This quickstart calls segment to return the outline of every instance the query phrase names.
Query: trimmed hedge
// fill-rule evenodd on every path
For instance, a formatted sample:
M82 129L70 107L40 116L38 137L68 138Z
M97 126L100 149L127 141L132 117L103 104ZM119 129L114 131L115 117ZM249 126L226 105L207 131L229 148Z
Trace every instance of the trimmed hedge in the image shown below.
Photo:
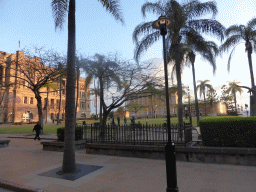
M75 130L75 141L82 140L83 138L83 128L81 127L76 127ZM65 134L65 127L60 127L62 128L58 128L57 131L57 135L58 141L60 141L64 142Z
M219 117L221 118L213 118L203 119L199 121L200 131L201 131L202 141L205 146L226 147L251 147L256 148L256 117L237 117L223 118Z

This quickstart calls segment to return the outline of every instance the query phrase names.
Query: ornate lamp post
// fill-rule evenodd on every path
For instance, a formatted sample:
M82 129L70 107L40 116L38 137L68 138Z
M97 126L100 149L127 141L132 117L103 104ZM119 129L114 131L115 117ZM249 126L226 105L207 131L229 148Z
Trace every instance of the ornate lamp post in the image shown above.
M166 27L170 26L171 22L171 20L166 18L165 16L160 16L159 19L154 22L153 23L152 27L160 30L160 34L162 35L163 39L163 49L164 55L163 53L164 62L165 82L166 101L167 115L167 123L168 137L168 141L165 147L166 167L167 182L167 186L166 191L169 192L178 192L177 179L176 164L175 149L175 145L171 141L170 119L169 95L168 88L168 74L166 56L165 40L165 36L167 33L167 29Z

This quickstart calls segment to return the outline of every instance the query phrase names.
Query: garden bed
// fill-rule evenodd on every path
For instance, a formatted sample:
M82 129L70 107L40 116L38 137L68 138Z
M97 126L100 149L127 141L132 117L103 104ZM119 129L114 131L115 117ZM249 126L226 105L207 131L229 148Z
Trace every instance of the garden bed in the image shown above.
M205 162L203 163L226 164L243 165L252 166L256 166L256 148L242 148L220 147L215 147L195 146L191 145L186 147L184 146L176 146L175 148L176 156L176 160L178 161L199 162L197 163ZM139 158L160 159L165 159L164 146L155 146L133 145L126 145L108 144L104 144L89 143L85 144L86 148L86 153L89 154L108 155L112 156L133 157Z
M52 141L50 142L41 142L41 143L43 146L43 150L53 151L57 151L62 152L64 151L64 142L56 141ZM78 140L80 141L75 141L75 150L85 149L85 145L86 141L84 140Z

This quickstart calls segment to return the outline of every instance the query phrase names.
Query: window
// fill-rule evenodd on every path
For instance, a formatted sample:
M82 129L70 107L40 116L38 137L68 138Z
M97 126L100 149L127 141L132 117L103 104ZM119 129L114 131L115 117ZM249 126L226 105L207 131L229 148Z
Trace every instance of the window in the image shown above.
M33 104L33 97L30 97L30 99L29 104Z
M53 109L54 109L54 99L51 99L51 101L50 108Z
M26 104L27 104L27 97L23 97L23 103Z
M65 108L65 100L62 100L62 107Z
M48 102L47 98L44 98L44 107L47 107L48 106Z

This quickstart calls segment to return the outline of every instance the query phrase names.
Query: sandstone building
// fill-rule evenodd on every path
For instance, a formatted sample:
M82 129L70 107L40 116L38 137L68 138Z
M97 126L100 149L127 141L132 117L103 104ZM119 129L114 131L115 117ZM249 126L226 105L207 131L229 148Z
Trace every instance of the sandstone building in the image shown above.
M21 51L17 51L15 55L0 51L0 83L1 87L0 94L0 121L8 121L21 122L38 121L38 116L37 99L35 98L35 94L29 87L35 84L46 75L52 72L53 68L45 66L39 57L30 57L26 55ZM51 86L47 87L43 87L39 89L42 103L44 122L48 121L56 120L59 113L60 119L65 119L65 105L66 101L65 92L66 80L64 76L63 78L58 78L51 82ZM89 94L90 87L85 88L85 78L79 78L79 88L77 112L76 117L83 119L90 116L90 101ZM38 66L42 66L39 71ZM26 79L30 79L32 81L27 81ZM14 113L16 117L12 117ZM15 72L17 77L15 79ZM46 101L48 96L48 102ZM59 112L60 107L60 114Z

